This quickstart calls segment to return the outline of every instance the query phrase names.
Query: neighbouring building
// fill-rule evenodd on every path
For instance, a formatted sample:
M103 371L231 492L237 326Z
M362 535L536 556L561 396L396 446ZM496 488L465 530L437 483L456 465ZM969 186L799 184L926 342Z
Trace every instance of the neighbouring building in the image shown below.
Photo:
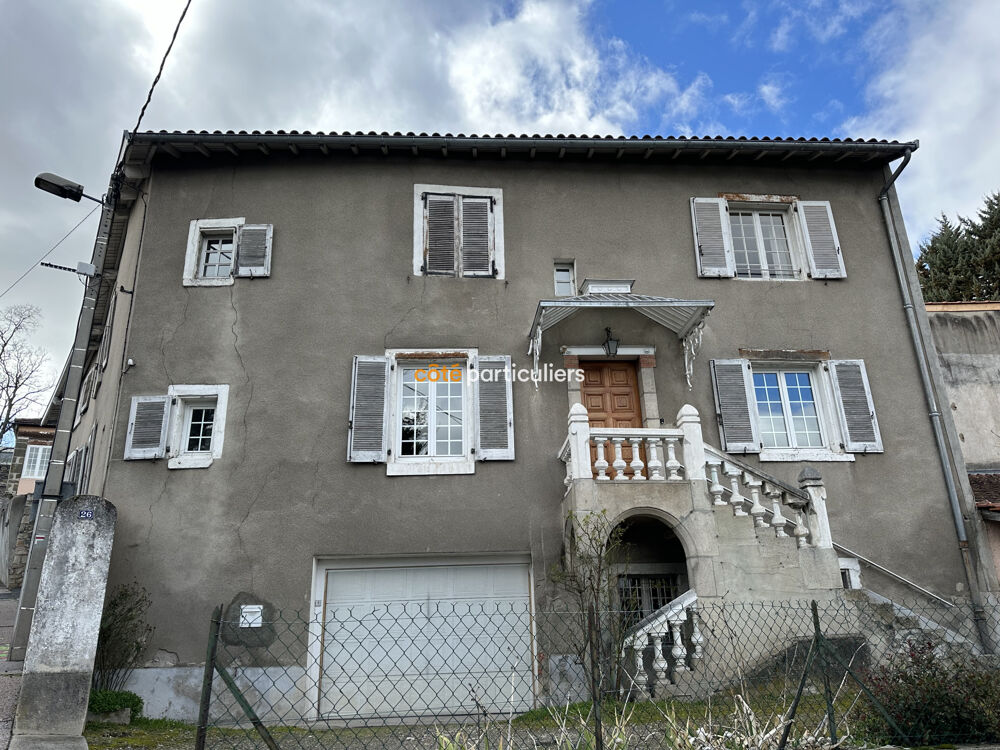
M953 415L976 506L984 520L988 539L1000 574L1000 301L930 303L926 305L947 395L948 406Z
M7 492L12 495L33 494L36 484L45 478L55 430L54 422L35 418L15 419L14 430L15 443L6 484Z
M119 510L111 583L137 580L150 591L155 632L147 666L132 678L152 714L193 718L210 614L216 602L232 602L251 630L277 610L302 610L318 624L307 655L326 687L302 691L316 717L341 717L344 686L336 669L352 648L331 634L340 607L518 603L530 614L561 606L548 572L574 555L574 512L605 511L636 551L635 564L618 579L621 605L646 620L698 601L831 598L848 586L894 597L980 598L997 584L963 468L952 417L931 407L943 394L889 166L918 145L874 140L150 132L127 135L115 188L117 198L82 392L62 404L77 411L67 476L78 492L105 495ZM513 643L527 653L525 706L541 699L546 677L529 619L465 645L473 662L490 658L496 643ZM364 645L381 680L397 649L417 648L411 633L401 632Z

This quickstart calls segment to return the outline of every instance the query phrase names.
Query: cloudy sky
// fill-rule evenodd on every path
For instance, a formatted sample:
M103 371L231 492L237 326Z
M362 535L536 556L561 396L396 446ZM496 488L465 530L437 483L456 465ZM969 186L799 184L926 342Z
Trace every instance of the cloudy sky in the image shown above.
M194 0L141 129L270 129L522 133L838 136L919 139L922 145L898 184L913 245L930 232L939 213L971 215L986 193L1000 189L1000 4L994 0L770 0L735 2L572 0ZM52 170L100 194L109 179L123 131L132 127L184 3L179 0L0 0L0 293L97 204L65 202L31 187L35 173ZM37 342L52 353L53 369L63 362L72 338L82 287L73 274L36 268L1 299L0 304L38 303L45 317ZM47 260L72 266L90 256L98 213L94 213Z

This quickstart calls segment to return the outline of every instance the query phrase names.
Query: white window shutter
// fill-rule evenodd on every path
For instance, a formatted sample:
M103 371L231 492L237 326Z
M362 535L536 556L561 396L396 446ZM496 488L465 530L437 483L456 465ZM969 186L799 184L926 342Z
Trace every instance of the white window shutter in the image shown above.
M348 462L385 462L387 455L387 399L388 365L386 356L354 356L348 441Z
M800 221L809 264L811 277L818 279L846 277L846 271L831 208L830 201L796 201L796 208Z
M725 451L733 453L759 453L761 444L759 432L752 376L749 361L745 359L712 360L711 367L716 403L716 409L720 419Z
M849 452L883 452L883 446L865 366L863 360L833 360L829 364L835 389L838 410L845 442L844 449Z
M702 277L735 277L735 262L725 198L691 198L691 205L698 273Z
M110 302L105 325L100 347L99 354L100 367L102 371L107 367L109 357L111 338L113 330L113 326L117 296L114 292Z
M273 233L273 224L245 224L237 229L236 275L242 277L265 277L270 275Z
M424 273L428 275L454 275L456 267L456 195L424 194Z
M513 407L512 401L511 360L509 356L482 356L478 358L478 434L477 459L482 460L511 460L515 459L514 450Z
M488 277L493 275L494 241L493 200L488 197L461 197L460 201L461 205L460 220L461 254L462 272L464 276Z
M130 460L161 458L165 455L168 421L167 417L170 405L170 398L164 394L156 396L137 396L132 398L129 419L124 458Z

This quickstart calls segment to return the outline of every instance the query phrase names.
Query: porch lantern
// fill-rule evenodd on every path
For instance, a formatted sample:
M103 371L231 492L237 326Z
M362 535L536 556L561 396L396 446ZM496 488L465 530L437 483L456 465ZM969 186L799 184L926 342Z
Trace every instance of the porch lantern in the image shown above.
M620 341L613 337L611 327L605 328L606 334L606 338L603 343L603 347L608 357L612 357L617 355L617 353Z

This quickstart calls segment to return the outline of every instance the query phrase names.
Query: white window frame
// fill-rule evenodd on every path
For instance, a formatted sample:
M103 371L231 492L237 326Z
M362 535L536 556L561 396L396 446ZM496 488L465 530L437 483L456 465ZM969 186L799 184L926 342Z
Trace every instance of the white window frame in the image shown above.
M237 247L239 230L246 222L244 217L223 219L199 219L191 221L190 225L186 251L183 278L183 286L228 286L234 283ZM208 236L225 234L228 230L232 232L233 250L233 263L230 276L221 278L207 278L201 277L201 257L203 240Z
M442 276L442 278L490 278L505 279L503 201L503 193L501 188L493 188L427 184L415 184L413 196L414 213L413 224L413 276L426 276L424 269L424 208L423 193L430 193L474 197L488 197L493 199L494 243L494 253L493 262L497 271L496 276L474 276L466 277L458 273L454 276Z
M553 265L553 285L554 294L557 298L577 295L576 270L576 262L572 259L556 259ZM561 270L568 270L570 275L570 281L572 292L568 295L559 294L559 283L556 274Z
M861 580L860 565L858 558L850 558L838 557L839 568L843 577L846 571L850 590L855 590L863 588Z
M49 445L27 444L22 466L22 471L20 478L25 479L44 480L48 466L52 446ZM38 469L32 474L27 473L29 465L29 452L34 452L43 453L47 448L47 452L43 463L40 457L37 461ZM41 473L38 473L39 469Z
M171 385L168 389L168 396L171 401L167 439L168 450L167 455L169 469L206 468L216 459L221 457L223 451L229 385ZM186 450L187 432L190 422L190 409L215 401L215 411L211 450L207 451L191 452Z
M836 410L836 397L826 361L812 363L806 362L771 361L751 360L750 389L748 396L752 397L751 418L758 419L756 396L752 375L764 373L808 372L810 376L824 445L820 447L794 447L780 448L760 447L759 460L763 462L795 462L806 461L829 462L855 462L854 455L841 449L843 438L840 424ZM783 413L787 430L791 431L790 412L783 378L779 378Z
M733 250L733 278L743 281L799 281L808 279L809 265L805 250L804 240L800 233L799 221L793 209L794 204L783 202L756 202L726 201L726 218L729 237ZM783 218L793 271L792 277L771 277L767 265L767 259L760 219L762 213L781 213ZM736 258L736 240L732 235L731 217L733 213L752 213L754 228L761 264L762 276L758 278L739 275Z
M423 349L393 349L385 351L389 366L389 379L387 390L389 395L387 441L389 452L386 459L386 476L475 474L475 455L472 450L478 445L478 431L479 415L470 373L478 367L478 349L427 350ZM463 412L466 428L463 432L463 451L461 456L400 456L401 430L402 367L414 364L432 364L446 365L453 362L464 362L463 385Z

